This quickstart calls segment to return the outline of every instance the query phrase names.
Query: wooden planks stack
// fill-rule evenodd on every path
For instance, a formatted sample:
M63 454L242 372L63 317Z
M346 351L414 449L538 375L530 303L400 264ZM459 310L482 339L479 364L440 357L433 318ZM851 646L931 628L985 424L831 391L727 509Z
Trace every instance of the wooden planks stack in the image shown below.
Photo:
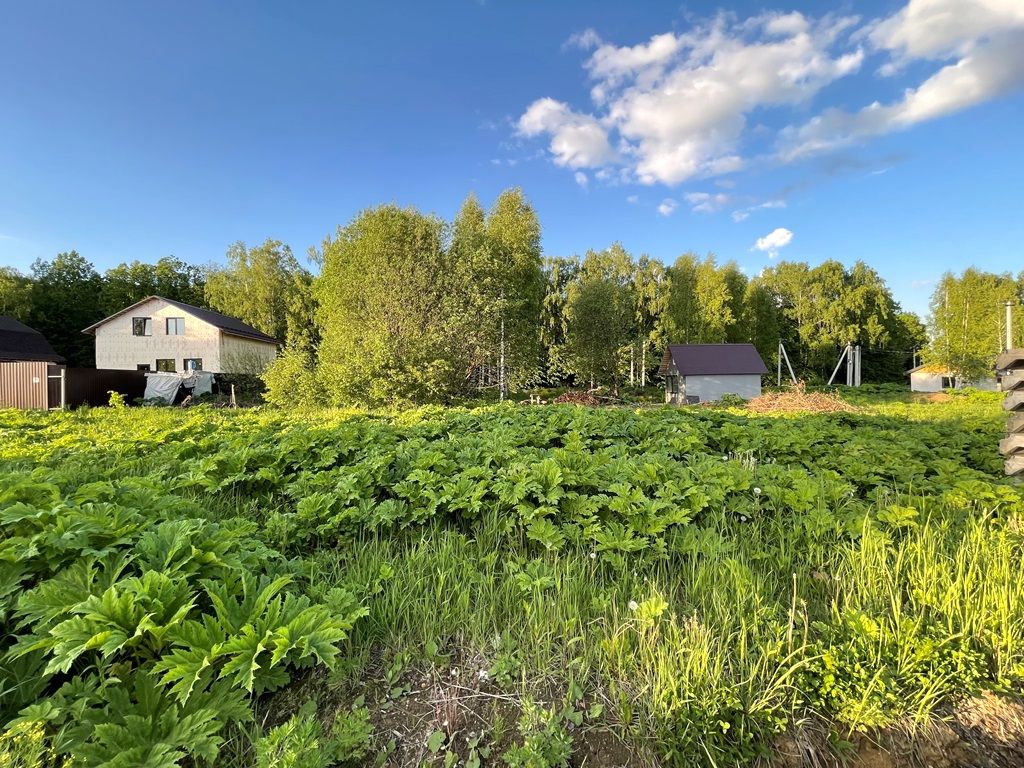
M1006 437L1000 441L1000 452L1005 458L1005 473L1009 476L1018 476L1024 478L1024 348L1010 349L997 357L996 369L1002 372L1002 388L1005 393L1003 408L1011 413L1007 426Z

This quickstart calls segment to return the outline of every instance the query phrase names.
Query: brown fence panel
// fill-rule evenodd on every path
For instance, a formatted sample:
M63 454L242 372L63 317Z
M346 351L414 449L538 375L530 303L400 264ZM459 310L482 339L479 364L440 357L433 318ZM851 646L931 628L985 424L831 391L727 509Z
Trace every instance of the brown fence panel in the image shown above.
M48 364L44 362L1 362L0 367L0 407L32 409L47 409L49 404L47 394L48 390L47 373Z
M145 372L129 370L74 368L66 368L66 400L68 408L83 405L100 406L109 404L109 391L116 391L123 395L129 403L144 396L145 388Z
M62 372L65 368L65 365L49 364L47 369L48 379L48 394L49 404L51 409L60 409L62 400Z

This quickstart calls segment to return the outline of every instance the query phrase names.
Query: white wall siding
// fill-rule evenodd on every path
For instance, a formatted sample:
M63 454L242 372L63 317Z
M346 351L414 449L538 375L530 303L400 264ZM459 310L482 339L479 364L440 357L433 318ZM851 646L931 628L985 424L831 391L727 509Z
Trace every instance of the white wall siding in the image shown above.
M918 370L910 374L911 390L915 392L940 392L944 390L943 378L954 378L949 372L941 371ZM956 376L954 388L971 387L986 391L999 391L999 384L994 377L984 377L976 381L968 382Z
M729 394L736 395L745 399L757 398L761 393L761 376L757 374L745 374L741 375L693 375L685 377L683 387L686 395L691 397L698 396L701 402L708 402L721 400L724 395Z
M152 299L132 310L117 316L95 329L96 343L96 367L102 369L136 370L139 364L148 364L155 372L157 359L174 359L176 370L183 371L183 358L202 358L204 370L220 372L220 330L159 299ZM152 336L133 336L133 317L152 317ZM183 335L167 335L165 319L173 317L185 317Z
M220 362L225 372L261 374L276 357L277 353L276 345L251 339L231 335L222 332L220 344Z

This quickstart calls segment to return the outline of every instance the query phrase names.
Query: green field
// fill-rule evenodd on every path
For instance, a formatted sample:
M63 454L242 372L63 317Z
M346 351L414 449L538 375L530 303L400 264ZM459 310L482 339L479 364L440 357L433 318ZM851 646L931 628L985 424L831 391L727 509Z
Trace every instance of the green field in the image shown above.
M999 395L972 393L933 403L861 395L858 413L751 415L739 409L588 409L574 406L427 408L386 414L334 411L114 408L48 414L0 412L0 721L0 766L87 765L325 766L330 765L735 765L768 757L779 740L812 728L840 755L855 730L918 726L960 699L985 690L1010 693L1024 682L1024 495L1001 476Z

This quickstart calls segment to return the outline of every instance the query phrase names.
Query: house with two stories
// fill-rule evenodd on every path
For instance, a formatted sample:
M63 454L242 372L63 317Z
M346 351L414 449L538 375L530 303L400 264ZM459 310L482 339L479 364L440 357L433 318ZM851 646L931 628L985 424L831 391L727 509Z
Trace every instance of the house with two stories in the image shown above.
M165 372L205 371L215 373L261 373L276 356L279 346L278 340L237 319L217 312L158 296L149 296L83 330L95 336L97 368Z

